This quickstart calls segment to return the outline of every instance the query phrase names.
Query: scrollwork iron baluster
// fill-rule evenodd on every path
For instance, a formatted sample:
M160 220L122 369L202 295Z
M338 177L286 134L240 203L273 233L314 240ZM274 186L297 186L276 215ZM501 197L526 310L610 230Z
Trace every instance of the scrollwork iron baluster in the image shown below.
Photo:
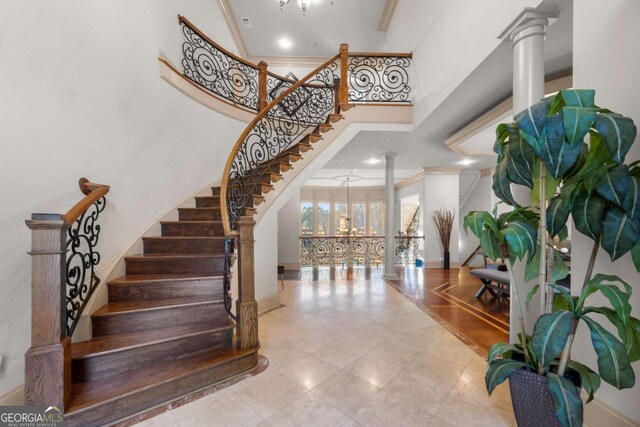
M76 220L68 229L68 238L66 248L66 328L67 336L72 336L78 321L83 310L100 281L95 272L95 267L100 263L100 255L96 249L100 233L100 226L97 221L101 212L105 209L106 200L104 197L99 199Z
M353 102L410 102L409 70L411 59L405 56L351 56L349 60L348 68L349 74L349 100Z

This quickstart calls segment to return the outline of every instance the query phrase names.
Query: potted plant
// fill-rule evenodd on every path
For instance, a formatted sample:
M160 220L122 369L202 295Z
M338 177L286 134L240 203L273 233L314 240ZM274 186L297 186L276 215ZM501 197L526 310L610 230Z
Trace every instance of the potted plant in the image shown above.
M455 210L441 209L434 211L433 216L443 249L444 253L444 269L450 269L450 255L449 251L450 247L451 235L453 223L455 216Z
M497 216L488 212L471 212L465 217L464 226L478 237L487 256L506 260L512 284L538 276L538 265L548 259L555 262L546 280L533 287L523 302L517 286L511 286L516 306L520 331L518 344L498 343L489 350L486 384L489 395L499 383L509 379L514 411L519 426L582 426L583 405L579 389L584 389L590 401L603 380L619 389L634 387L635 379L632 363L640 359L640 321L631 316L631 286L615 275L592 274L600 246L615 260L630 251L636 268L640 271L640 161L625 165L625 157L636 137L636 128L631 119L594 105L594 90L563 90L554 97L546 98L515 116L515 123L498 125L494 150L499 156L492 187L496 195L504 202L514 207L513 211ZM546 238L566 240L566 223L571 215L577 230L594 241L580 296L575 296L554 282L568 275L568 270ZM578 327L588 328L598 362L597 371L571 359L572 341ZM535 322L532 335L528 335L522 313L524 301L527 305L535 293L554 290L544 312ZM532 207L520 207L514 199L510 187L511 182L532 188ZM599 292L610 302L608 307L588 306L588 298ZM513 265L518 259L527 262L524 277L515 277ZM600 324L598 319L606 319L615 329L617 337ZM588 134L589 145L583 141Z

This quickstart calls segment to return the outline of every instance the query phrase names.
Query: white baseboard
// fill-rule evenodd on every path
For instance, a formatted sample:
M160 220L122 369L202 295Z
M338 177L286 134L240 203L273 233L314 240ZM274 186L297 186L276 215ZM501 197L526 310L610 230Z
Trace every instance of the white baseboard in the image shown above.
M639 424L597 399L595 399L588 404L584 405L584 427L598 427L602 426L613 427L631 427L638 426ZM584 401L586 401L587 395L583 391L582 396Z
M24 386L20 386L14 390L0 397L0 406L17 406L24 405L25 398L24 397Z
M273 294L266 297L261 298L257 300L258 306L258 314L261 314L279 307L280 305L279 294Z

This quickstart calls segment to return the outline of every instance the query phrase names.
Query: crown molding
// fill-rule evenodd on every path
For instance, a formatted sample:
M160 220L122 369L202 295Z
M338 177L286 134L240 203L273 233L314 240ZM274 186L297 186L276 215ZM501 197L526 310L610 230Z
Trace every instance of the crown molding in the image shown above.
M218 5L221 12L226 22L227 26L230 31L235 44L241 57L250 61L247 49L241 34L234 15L228 0L217 0Z
M314 68L325 62L329 58L313 57L266 56L254 56L250 55L247 48L238 25L237 20L230 5L230 0L217 0L218 5L233 39L239 54L243 59L256 64L262 61L266 62L269 66L278 66L307 67ZM378 28L379 31L386 31L394 15L399 0L386 0L385 6Z
M482 177L491 176L493 173L493 168L489 168L489 167L480 170L480 175L481 179Z
M390 25L392 19L394 15L399 0L387 0L378 26L378 31L387 31Z
M454 151L464 156L493 157L495 154L491 152L471 152L462 146L463 143L488 127L494 125L510 116L513 112L513 98L509 97L477 118L449 137L444 143ZM545 94L551 94L572 87L573 83L572 78L572 69L568 71L548 77L545 82Z
M420 170L415 174L395 184L395 189L397 190L408 186L416 182L418 182L423 178L424 174L424 170Z

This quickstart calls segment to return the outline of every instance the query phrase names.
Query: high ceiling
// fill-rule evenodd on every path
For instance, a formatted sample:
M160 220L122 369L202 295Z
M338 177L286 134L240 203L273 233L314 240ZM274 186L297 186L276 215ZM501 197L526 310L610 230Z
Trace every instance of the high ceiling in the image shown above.
M346 168L346 164L342 164L342 168L330 169L332 168L323 168L304 184L307 186L320 187L342 187L346 186L346 179L350 178L349 182L351 187L367 187L384 186L385 182L384 173L380 176L380 169L369 169L365 168L357 169L352 169ZM417 170L409 169L395 169L394 173L396 182L399 182L414 175Z
M386 0L334 0L332 6L330 0L312 0L306 16L303 16L297 0L290 0L281 13L278 0L230 0L229 3L249 55L253 57L285 56L308 57L330 57L336 54L341 43L349 42L350 51L386 51L386 32L377 30L386 4ZM287 49L280 47L279 42L283 37L292 41L292 46ZM243 27L242 18L250 18L251 28Z
M504 100L511 96L512 80L512 51L510 43L503 43L490 55L421 123L412 132L388 132L370 131L360 132L324 167L330 169L339 169L345 164L353 165L361 169L373 169L379 178L384 178L384 163L372 165L365 163L368 158L382 156L385 152L396 152L395 168L417 170L423 167L444 167L463 166L472 170L478 170L495 165L495 158L483 156L473 157L465 157L451 150L445 143L450 136ZM545 42L545 69L548 77L572 69L572 19L561 19L548 28L548 36ZM465 150L481 153L491 152L495 134L492 126L478 133L463 144ZM572 16L572 3L561 1L557 3L561 16Z

